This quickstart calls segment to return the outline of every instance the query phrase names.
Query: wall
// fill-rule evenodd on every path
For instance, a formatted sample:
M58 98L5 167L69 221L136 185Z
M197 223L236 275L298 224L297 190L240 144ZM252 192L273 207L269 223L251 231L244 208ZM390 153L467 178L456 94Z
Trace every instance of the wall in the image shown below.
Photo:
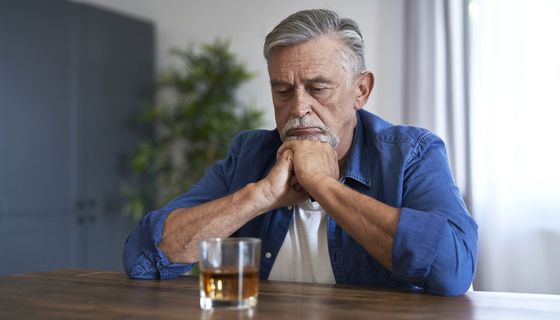
M402 64L403 0L384 1L380 0L352 0L340 1L312 0L303 2L295 0L275 1L243 0L237 1L215 0L194 0L190 1L178 0L75 0L115 10L127 14L153 21L156 25L156 65L159 72L175 63L168 55L170 47L184 47L188 44L198 44L210 42L217 38L230 38L232 49L256 76L240 90L240 100L247 102L254 102L266 111L266 128L274 128L274 120L266 64L262 54L262 44L267 33L279 22L290 14L301 9L318 8L332 9L357 21L362 30L366 46L366 64L376 75L376 84L373 97L366 108L395 123L402 123Z

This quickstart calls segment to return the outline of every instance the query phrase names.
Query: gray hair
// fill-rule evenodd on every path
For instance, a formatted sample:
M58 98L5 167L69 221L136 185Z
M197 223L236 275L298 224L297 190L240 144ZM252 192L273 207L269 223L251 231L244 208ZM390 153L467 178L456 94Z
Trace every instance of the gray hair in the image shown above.
M333 11L322 9L315 9L313 10L305 10L294 13L279 23L266 37L263 53L267 62L274 48L293 46L325 36L333 35L341 41L342 45L342 66L353 78L365 70L364 47L362 35L356 22L348 18L341 18Z

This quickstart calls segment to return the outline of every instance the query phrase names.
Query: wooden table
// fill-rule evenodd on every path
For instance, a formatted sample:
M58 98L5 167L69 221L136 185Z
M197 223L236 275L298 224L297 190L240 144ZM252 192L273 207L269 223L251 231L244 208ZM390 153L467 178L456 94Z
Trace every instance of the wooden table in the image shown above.
M158 319L368 319L560 319L560 296L487 292L470 292L465 296L451 298L358 286L309 284L267 281L262 281L257 309L241 311L231 310L200 311L199 306L198 277L184 277L174 280L130 280L122 273L93 270L58 270L50 272L32 273L0 277L0 319L114 319L135 318Z

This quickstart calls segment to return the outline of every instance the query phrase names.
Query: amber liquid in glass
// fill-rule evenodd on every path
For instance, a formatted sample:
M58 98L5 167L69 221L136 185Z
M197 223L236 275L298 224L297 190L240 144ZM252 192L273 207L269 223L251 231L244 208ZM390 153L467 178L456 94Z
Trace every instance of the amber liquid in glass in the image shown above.
M229 268L225 267L225 268L202 270L200 280L205 296L213 300L224 300L228 301L243 300L257 296L259 283L258 274L258 269L254 268L244 268L241 273L237 267L233 267Z

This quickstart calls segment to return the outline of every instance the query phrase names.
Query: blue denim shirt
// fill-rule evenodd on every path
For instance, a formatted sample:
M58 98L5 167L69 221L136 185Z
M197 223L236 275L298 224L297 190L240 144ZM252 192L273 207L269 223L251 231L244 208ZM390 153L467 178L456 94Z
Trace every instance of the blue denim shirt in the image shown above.
M427 130L408 126L394 126L364 110L356 112L357 120L353 140L342 181L348 187L392 206L400 208L400 218L394 240L392 256L393 270L387 270L329 216L328 221L328 248L335 280L339 283L394 287L422 288L426 292L444 295L459 295L464 293L472 283L477 257L477 225L470 216L453 180L443 141ZM189 191L179 196L163 208L151 212L142 219L126 241L123 257L125 269L130 277L135 279L174 278L191 269L193 264L172 263L159 248L165 218L176 208L190 207L225 196L265 177L275 162L277 150L281 142L277 131L258 130L242 132L234 138L226 158L213 164L203 178ZM292 209L283 207L267 212L252 220L235 232L233 236L262 238L260 278L267 279L293 218Z

